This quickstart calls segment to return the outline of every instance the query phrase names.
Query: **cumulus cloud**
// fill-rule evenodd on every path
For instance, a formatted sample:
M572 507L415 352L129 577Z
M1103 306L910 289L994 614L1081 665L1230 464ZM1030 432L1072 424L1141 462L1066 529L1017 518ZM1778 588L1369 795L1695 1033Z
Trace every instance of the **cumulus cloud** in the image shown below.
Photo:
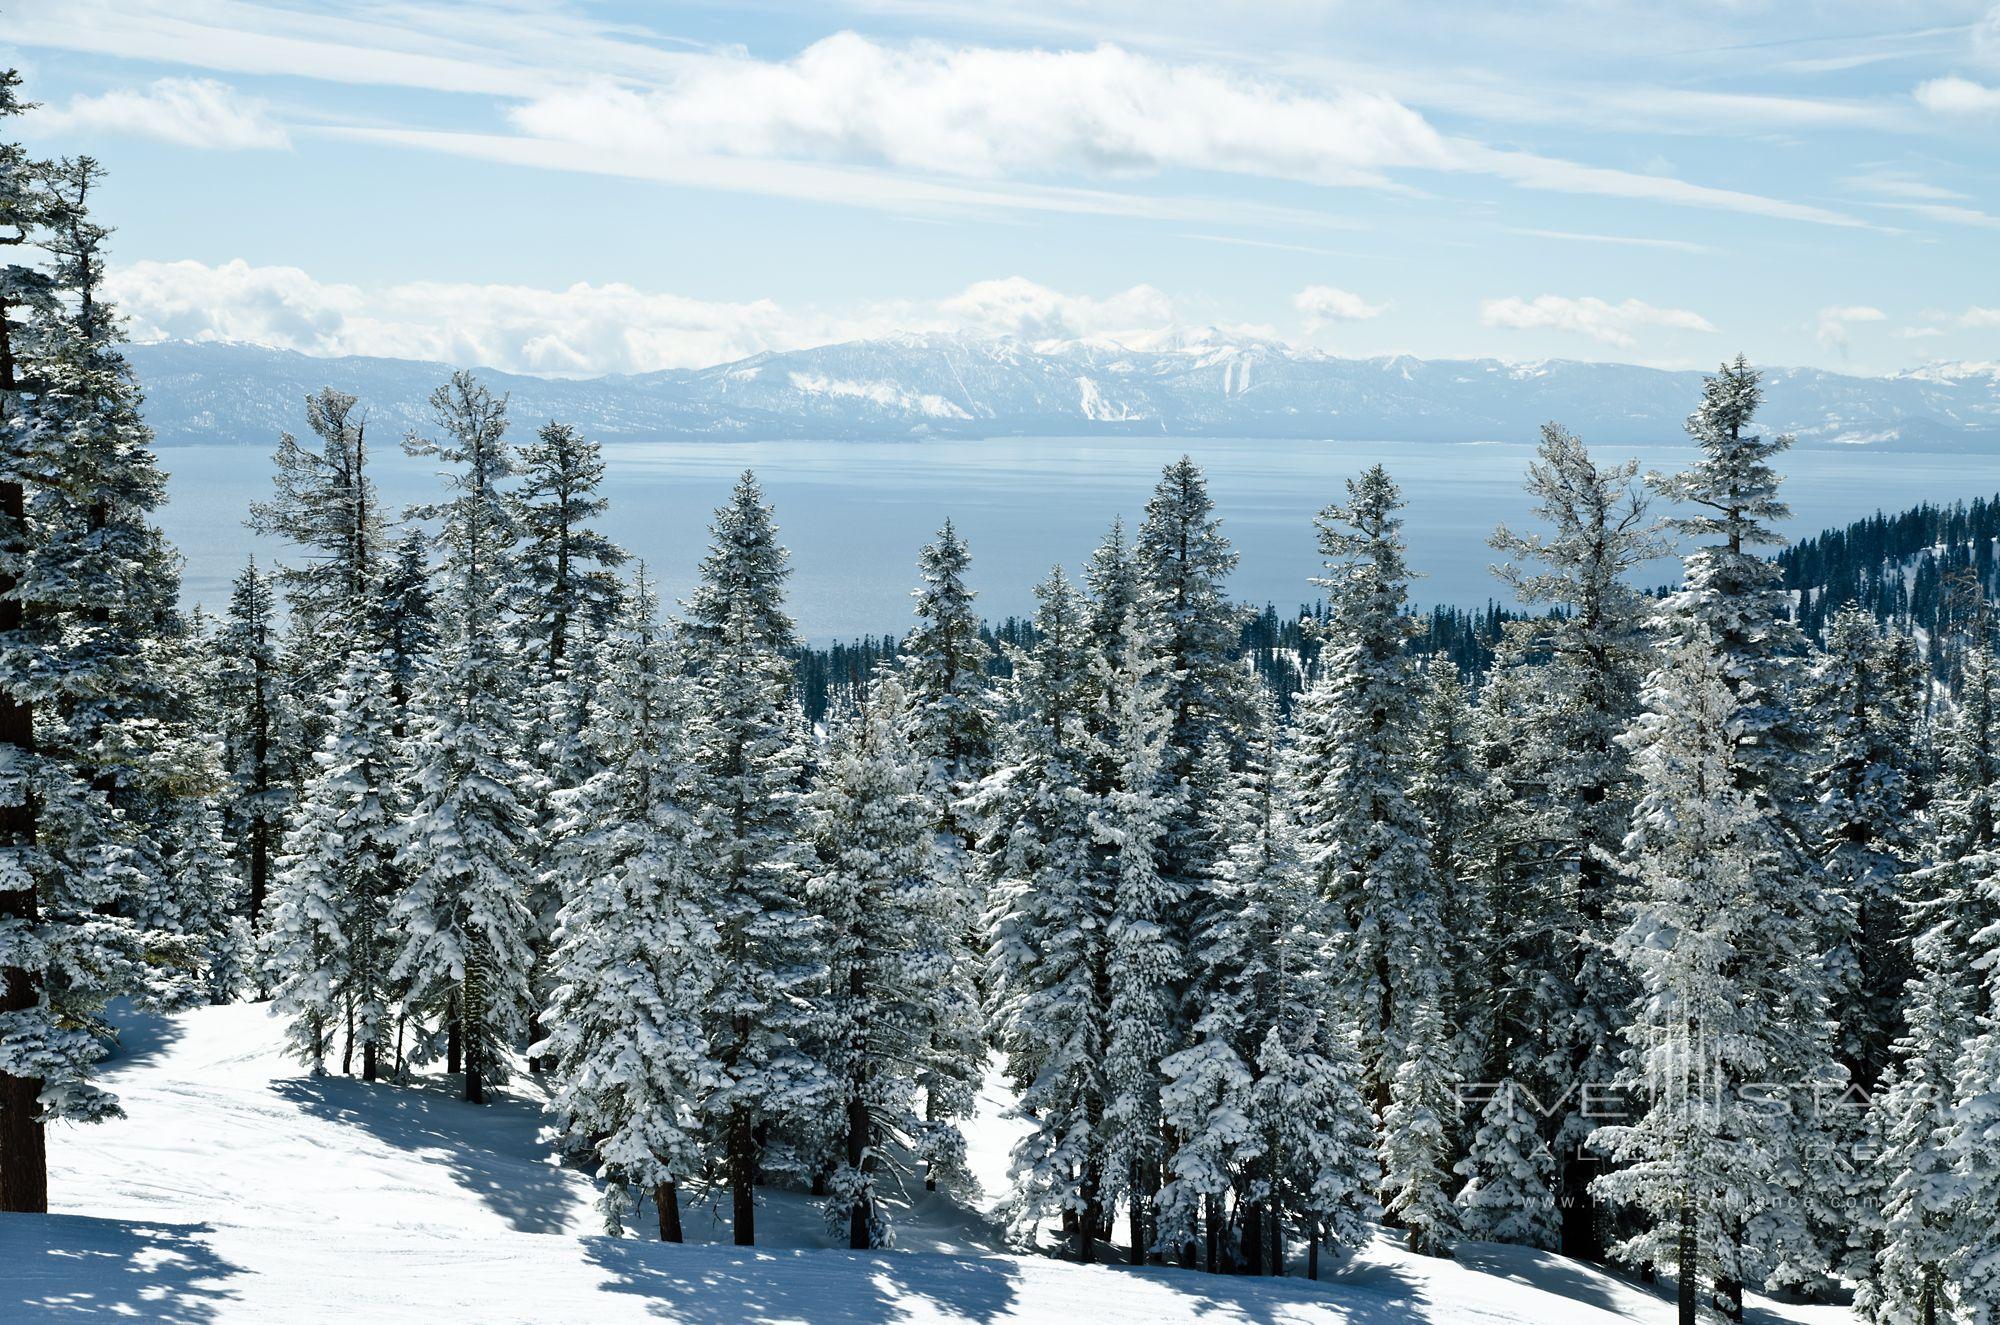
M1849 346L1849 326L1856 323L1884 321L1887 316L1881 309L1870 306L1849 305L1822 308L1818 314L1815 334L1819 344L1824 348L1845 354Z
M374 288L318 280L296 267L257 266L236 260L213 266L193 261L136 263L113 271L109 286L139 340L245 341L322 356L367 355L435 360L558 377L708 366L766 352L904 332L967 332L1039 339L1102 336L1133 344L1155 342L1175 329L1179 320L1173 300L1145 284L1104 297L1067 294L1019 277L981 281L941 301L872 303L839 313L786 307L767 299L738 302L701 300L619 284L577 284L561 290L498 284L413 282Z
M1300 290L1293 298L1293 305L1306 316L1308 329L1316 330L1328 324L1372 319L1386 311L1387 304L1371 305L1358 295L1332 286L1313 285Z
M538 137L611 145L633 152L711 153L856 161L980 178L1046 170L1115 176L1179 167L1266 174L1331 183L1383 183L1384 167L1447 164L1452 148L1422 116L1386 94L1356 92L1302 95L1203 66L1169 64L1107 44L1077 52L917 43L889 46L851 32L819 40L789 61L772 62L737 56L693 59L663 85L645 91L605 81L539 96L512 112L517 127Z
M119 89L95 96L77 96L64 108L43 111L36 118L36 127L55 133L100 132L129 133L189 147L225 150L286 148L290 143L286 130L271 118L268 104L260 98L245 96L229 85L215 80L166 78L139 89Z
M1651 328L1711 333L1717 329L1702 316L1690 310L1658 307L1633 298L1614 304L1596 297L1574 298L1544 294L1531 300L1514 297L1486 300L1481 304L1482 321L1488 326L1519 330L1554 330L1584 335L1600 342L1622 348L1630 348L1637 344L1636 331Z
M2000 113L2000 87L1991 86L1958 76L1949 76L1926 81L1918 85L1914 94L1918 103L1927 109L1940 114L1973 116Z
M1127 342L1152 336L1178 321L1174 301L1158 289L1144 283L1103 299L1066 294L1018 276L977 282L939 305L940 312L957 328L976 332L1009 335L1029 340L1086 338L1098 335Z

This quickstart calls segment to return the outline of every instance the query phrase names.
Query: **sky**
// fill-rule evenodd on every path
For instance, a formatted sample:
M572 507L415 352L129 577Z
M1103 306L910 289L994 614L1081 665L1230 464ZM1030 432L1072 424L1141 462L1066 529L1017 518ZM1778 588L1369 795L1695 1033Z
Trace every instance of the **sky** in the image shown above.
M38 109L12 126L37 153L96 156L110 172L99 215L117 229L112 286L136 338L241 339L320 355L381 354L565 376L705 366L757 353L907 331L1106 338L1142 347L1203 337L1268 338L1342 355L1600 359L1704 368L1742 351L1758 362L1888 374L1939 361L2000 361L2000 2L1936 0L1521 0L1494 4L1333 0L827 0L645 4L481 0L343 4L186 0L0 0L0 63L20 68Z

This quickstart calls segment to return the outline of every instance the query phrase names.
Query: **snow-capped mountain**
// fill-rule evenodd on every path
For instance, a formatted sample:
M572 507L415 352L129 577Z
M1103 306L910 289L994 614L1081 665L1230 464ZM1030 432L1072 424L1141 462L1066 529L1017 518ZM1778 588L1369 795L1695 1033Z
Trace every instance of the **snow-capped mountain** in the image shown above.
M704 369L566 381L484 371L490 386L510 393L517 420L562 417L605 439L712 439L1132 434L1438 441L1531 440L1542 423L1557 419L1589 440L1622 443L1673 441L1699 393L1700 374L1585 361L1427 360L1404 356L1352 360L1276 343L1194 337L1140 350L1101 340L1035 342L962 336L903 336L761 355ZM324 359L248 345L165 342L130 349L147 394L147 414L162 443L231 442L264 444L302 423L301 398L325 384L359 395L378 426L395 433L427 423L426 397L450 372L444 364L377 358ZM2000 364L1936 365L1888 377L1849 376L1802 368L1769 370L1763 422L1810 445L1871 445L1888 449L2000 450Z

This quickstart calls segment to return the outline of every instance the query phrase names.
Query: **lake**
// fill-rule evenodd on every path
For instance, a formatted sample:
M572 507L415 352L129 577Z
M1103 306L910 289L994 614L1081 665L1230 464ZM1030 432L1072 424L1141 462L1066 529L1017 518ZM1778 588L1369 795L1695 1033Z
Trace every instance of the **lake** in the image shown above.
M1532 444L1359 443L1326 441L1012 438L868 443L846 442L607 443L608 534L646 563L670 604L689 591L713 510L745 467L758 472L793 556L791 605L802 632L814 642L907 629L916 552L948 515L971 544L980 609L991 619L1032 611L1032 587L1056 561L1076 570L1115 515L1135 527L1162 466L1186 452L1205 467L1225 531L1243 555L1231 588L1240 599L1288 610L1317 596L1308 579L1317 569L1312 517L1367 465L1384 463L1404 490L1415 601L1476 606L1499 594L1485 541L1496 522L1531 526L1522 481ZM246 445L163 449L170 496L161 524L186 558L186 595L216 611L226 606L229 584L253 547L266 565L286 550L243 529L246 506L271 494L269 451ZM1794 515L1785 532L1796 535L1925 501L1950 502L2000 489L2000 465L1991 457L1856 450L1797 450L1779 457ZM390 507L436 496L435 463L384 450L370 463ZM1679 469L1692 457L1686 446L1638 449L1647 468ZM1675 567L1662 563L1646 582L1673 579ZM1605 447L1598 456L1607 463L1627 453Z

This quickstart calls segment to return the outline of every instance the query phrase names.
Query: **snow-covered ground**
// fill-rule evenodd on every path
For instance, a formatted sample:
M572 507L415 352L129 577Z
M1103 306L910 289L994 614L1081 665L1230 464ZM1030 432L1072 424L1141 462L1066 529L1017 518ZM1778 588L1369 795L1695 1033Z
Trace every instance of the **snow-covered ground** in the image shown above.
M399 1087L305 1077L276 1051L278 1033L261 1006L237 1006L132 1022L108 1076L130 1116L93 1129L63 1129L52 1138L54 1216L0 1216L0 1321L242 1322L246 1325L468 1321L481 1325L646 1322L729 1325L745 1322L1183 1322L1538 1325L1671 1321L1671 1305L1640 1287L1573 1262L1516 1248L1474 1244L1451 1262L1412 1257L1384 1239L1318 1284L1072 1264L1006 1254L982 1215L921 1194L896 1211L901 1249L872 1255L836 1250L807 1198L774 1193L759 1210L763 1248L733 1248L726 1222L701 1204L685 1209L689 1245L599 1237L592 1180L549 1160L532 1087L523 1084L482 1110L459 1101L441 1086ZM1007 1122L984 1119L974 1138L973 1163L985 1175L1004 1165ZM1752 1320L1846 1323L1844 1310L1760 1306ZM984 1097L996 1114L1005 1096L995 1082Z

